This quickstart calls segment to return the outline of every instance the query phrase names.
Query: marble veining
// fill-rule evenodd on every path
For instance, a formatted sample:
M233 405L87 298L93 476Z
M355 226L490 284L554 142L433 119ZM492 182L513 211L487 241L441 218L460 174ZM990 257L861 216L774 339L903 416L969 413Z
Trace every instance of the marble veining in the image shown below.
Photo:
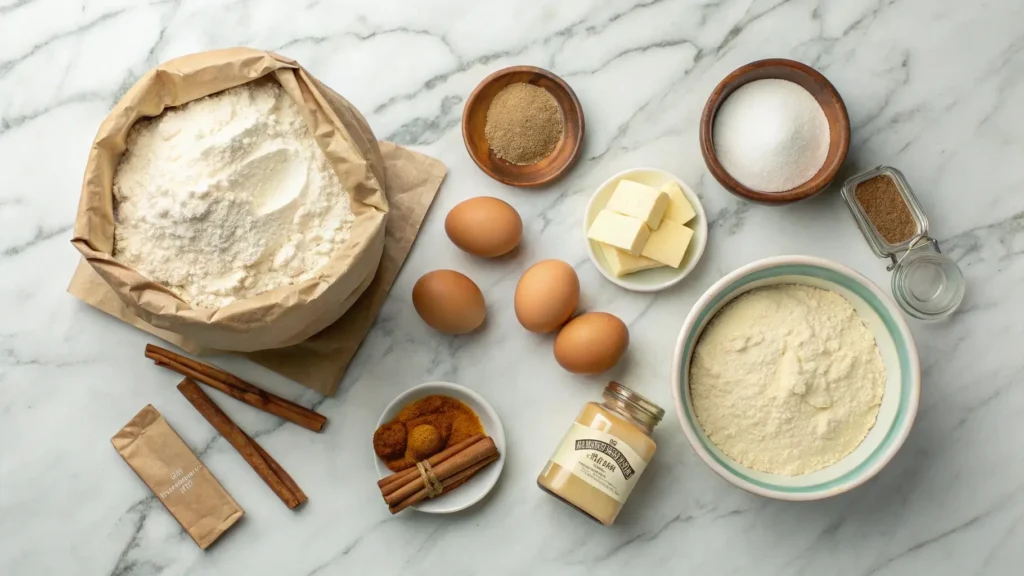
M948 0L752 0L335 2L58 0L0 0L0 480L0 574L583 574L628 573L897 575L902 574L1019 574L1024 560L1024 418L1020 341L1024 341L1024 163L1024 5L1014 0L977 3ZM291 513L174 389L175 375L153 367L141 354L148 336L87 307L64 292L78 257L69 243L88 146L108 110L145 70L177 55L236 44L271 49L296 59L362 110L378 135L442 159L451 170L381 316L334 397L327 399L235 357L216 360L226 368L328 415L330 425L318 436L217 395L217 402L287 468L311 498L303 509ZM671 412L657 430L659 452L614 528L600 528L535 489L534 478L577 411L611 375L670 408L669 373L675 336L691 304L718 277L755 258L788 253L812 254L848 264L887 288L890 276L864 242L835 189L813 200L783 209L751 205L729 195L706 173L696 132L704 99L721 77L748 61L777 55L817 66L838 88L849 108L854 138L843 177L884 162L901 169L916 189L944 251L958 261L968 280L966 300L957 315L940 324L911 323L925 374L921 408L910 440L873 482L829 501L797 505L766 500L735 489L708 470L690 451ZM456 516L389 515L377 496L369 438L383 406L408 386L434 379L461 382L482 393L502 415L509 446L503 477L487 501ZM667 169L694 185L711 219L708 249L692 277L675 289L655 295L630 294L603 280L586 258L579 221L591 191L610 174L639 165ZM586 112L587 136L581 160L566 178L542 191L513 190L491 181L467 157L459 130L463 102L475 85L490 72L515 63L551 68L573 86ZM109 437L146 403L154 403L245 509L247 516L208 551L201 552L109 446ZM565 259L579 271L585 309L611 311L628 323L633 337L628 361L604 378L575 378L557 368L548 338L527 334L517 324L510 305L517 277L531 263L546 256ZM429 331L415 315L408 294L421 273L442 267L459 269L476 279L489 301L487 328L471 338L447 338ZM513 259L481 262L454 249L443 233L443 216L456 202L484 193L510 201L524 215L524 244Z

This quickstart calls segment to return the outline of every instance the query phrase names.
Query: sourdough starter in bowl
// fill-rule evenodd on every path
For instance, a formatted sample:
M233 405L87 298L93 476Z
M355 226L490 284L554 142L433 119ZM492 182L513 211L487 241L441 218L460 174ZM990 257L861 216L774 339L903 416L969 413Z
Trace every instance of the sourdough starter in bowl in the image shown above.
M712 442L728 456L753 470L791 476L807 474L834 464L857 448L875 424L886 381L886 371L874 338L848 300L833 291L801 285L786 284L757 288L735 299L720 310L704 331L694 351L690 367L690 392L696 418Z
M347 239L354 219L348 196L328 160L312 136L294 101L279 84L266 78L223 91L137 122L128 133L127 147L113 179L115 225L114 258L168 288L189 303L199 307L214 308L313 277Z

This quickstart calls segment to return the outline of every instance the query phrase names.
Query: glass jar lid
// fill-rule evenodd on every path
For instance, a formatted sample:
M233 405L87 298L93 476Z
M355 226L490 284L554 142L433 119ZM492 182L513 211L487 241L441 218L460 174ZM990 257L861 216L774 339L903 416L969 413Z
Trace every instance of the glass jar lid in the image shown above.
M965 290L965 281L961 270L953 260L938 251L937 242L923 235L914 241L911 247L895 264L892 279L893 294L897 302L906 312L919 319L932 320L943 318L952 313L961 303Z

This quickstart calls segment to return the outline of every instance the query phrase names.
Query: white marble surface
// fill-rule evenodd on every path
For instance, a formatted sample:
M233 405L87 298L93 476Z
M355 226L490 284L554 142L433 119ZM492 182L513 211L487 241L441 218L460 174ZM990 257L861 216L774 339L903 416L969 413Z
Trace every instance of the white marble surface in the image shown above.
M437 0L431 2L117 1L0 0L0 574L592 574L602 573L781 574L1020 574L1024 560L1024 387L1024 321L1024 10L1019 0L669 1L622 2ZM769 56L796 57L824 71L847 100L854 133L847 174L884 162L902 169L917 191L944 249L960 263L969 283L965 304L951 322L913 325L924 370L923 401L914 431L896 459L873 482L831 501L798 505L765 500L733 488L708 470L692 453L671 414L657 430L660 451L614 528L601 528L536 489L534 477L583 402L598 397L604 378L576 378L561 371L552 359L550 339L524 333L509 307L517 275L536 259L556 256L574 264L582 280L584 307L614 312L629 324L633 338L628 361L613 374L668 407L670 355L682 319L699 294L726 271L763 256L797 252L836 259L888 287L888 274L859 235L836 190L801 205L775 209L747 204L728 195L709 177L700 158L696 130L703 101L717 80L742 63ZM379 320L335 397L326 399L237 359L220 361L246 377L324 412L332 422L319 436L219 397L220 404L288 469L311 498L297 514L287 510L238 456L177 394L174 375L155 368L141 356L147 336L81 304L64 292L78 255L68 243L89 143L110 106L149 66L178 55L232 44L270 48L297 59L365 112L377 134L436 156L450 166L449 176ZM502 415L510 443L505 471L492 497L469 511L450 517L387 514L376 493L369 438L381 409L400 391L431 378L461 382L483 393ZM603 280L586 258L579 222L590 191L611 173L641 164L667 169L693 183L712 219L708 250L693 277L676 289L655 296L627 293ZM585 108L588 132L583 157L568 177L547 190L519 191L490 181L467 158L459 128L463 100L487 73L514 63L553 69L573 86ZM207 552L201 553L110 447L109 437L147 402L157 406L248 512L243 521ZM499 195L520 209L526 223L524 247L512 261L479 261L457 251L443 235L443 214L459 200L479 194ZM487 330L473 337L447 338L427 330L412 310L409 292L418 275L439 267L454 267L475 277L489 299Z

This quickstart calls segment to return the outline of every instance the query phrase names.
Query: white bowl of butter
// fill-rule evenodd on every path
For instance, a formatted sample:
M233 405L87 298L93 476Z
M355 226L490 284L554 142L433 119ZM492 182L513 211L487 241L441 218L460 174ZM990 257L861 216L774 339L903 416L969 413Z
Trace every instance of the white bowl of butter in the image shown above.
M650 168L634 168L614 175L599 186L589 201L585 214L583 229L590 259L605 278L622 288L640 292L656 292L677 284L693 270L703 253L707 242L707 219L699 197L684 181L666 171ZM666 193L664 199L654 208L652 191ZM624 180L627 184L615 195ZM612 243L595 240L602 237ZM627 204L622 200L636 200Z

